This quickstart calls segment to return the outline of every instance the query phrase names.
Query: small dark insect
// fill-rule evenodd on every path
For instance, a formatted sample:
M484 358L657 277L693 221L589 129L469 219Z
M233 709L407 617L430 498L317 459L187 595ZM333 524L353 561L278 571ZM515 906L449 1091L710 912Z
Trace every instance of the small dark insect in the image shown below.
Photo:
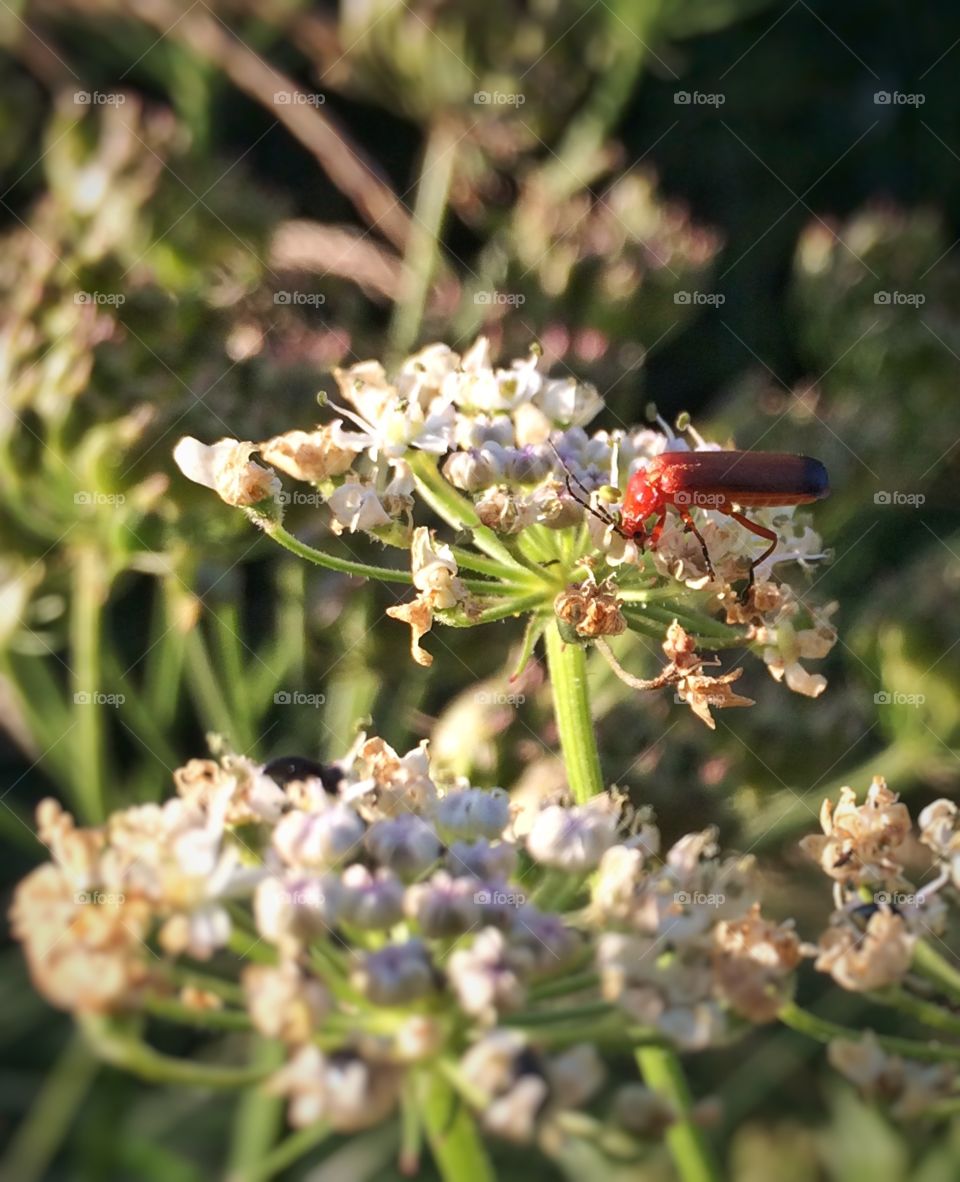
M852 919L857 926L865 931L870 919L881 910L881 904L875 901L861 904L854 908L850 913ZM900 908L888 901L884 906L897 915L902 914Z
M708 572L716 577L707 547L690 512L696 507L722 512L770 543L765 551L751 563L747 585L753 584L755 568L774 552L777 542L777 533L745 516L743 509L806 504L825 498L829 493L829 477L823 464L816 459L791 453L729 451L667 451L653 458L647 468L635 472L628 482L619 522L601 510L593 510L624 537L656 549L671 505L701 545ZM649 532L645 523L651 517L657 518ZM568 491L573 495L568 474Z
M336 793L344 773L336 766L326 765L306 757L296 756L281 756L273 759L264 766L264 772L274 780L281 787L292 781L315 778L321 781L325 790L330 793Z

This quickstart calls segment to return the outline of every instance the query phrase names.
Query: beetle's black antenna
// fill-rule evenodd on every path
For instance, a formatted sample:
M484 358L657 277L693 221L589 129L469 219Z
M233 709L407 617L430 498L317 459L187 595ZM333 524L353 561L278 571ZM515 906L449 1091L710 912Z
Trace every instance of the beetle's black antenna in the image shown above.
M610 512L590 502L590 492L579 478L574 474L551 440L550 445L566 475L565 482L567 491L571 498L606 524L612 527L618 534L623 535L620 525ZM576 484L587 499L583 499L574 492L572 482Z

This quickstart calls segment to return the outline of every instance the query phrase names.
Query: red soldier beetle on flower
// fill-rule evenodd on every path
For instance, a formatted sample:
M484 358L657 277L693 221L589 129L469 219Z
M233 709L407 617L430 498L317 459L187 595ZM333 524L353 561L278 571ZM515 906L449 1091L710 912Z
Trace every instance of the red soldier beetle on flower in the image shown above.
M746 529L770 542L767 549L750 564L747 587L753 584L755 568L773 553L778 540L776 532L748 518L742 510L812 503L829 495L829 479L825 466L816 459L796 454L731 450L665 451L629 478L618 522L603 510L587 506L625 538L656 550L671 505L676 509L687 529L698 539L710 577L716 577L706 544L691 514L691 508L711 509L728 515ZM656 518L649 531L645 523L652 517Z

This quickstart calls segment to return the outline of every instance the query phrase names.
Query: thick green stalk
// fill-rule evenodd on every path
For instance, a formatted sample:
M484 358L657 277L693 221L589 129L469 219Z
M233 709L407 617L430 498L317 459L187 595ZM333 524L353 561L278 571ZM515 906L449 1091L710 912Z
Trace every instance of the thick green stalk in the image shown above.
M438 1171L445 1182L495 1182L496 1177L471 1113L463 1100L439 1071L424 1072L419 1081L419 1091L423 1124Z
M648 1044L637 1049L636 1058L647 1086L672 1104L679 1116L666 1131L666 1141L678 1173L683 1182L719 1182L721 1175L707 1145L703 1132L690 1116L691 1098L678 1056L671 1048Z
M577 803L581 804L603 791L603 781L591 715L585 653L582 645L564 644L557 625L554 620L546 630L547 655L554 700L554 708L569 785ZM667 1134L667 1143L682 1182L717 1182L720 1176L702 1132L690 1117L690 1097L679 1059L674 1050L661 1046L643 1046L636 1050L637 1060L647 1085L670 1101L679 1115Z
M410 230L407 241L400 295L395 307L389 331L389 340L392 352L399 357L407 353L417 340L430 288L440 255L440 241L454 170L457 144L461 134L449 119L440 116L432 125L426 143Z
M578 805L603 792L604 786L591 716L587 680L585 648L577 644L566 644L560 636L557 624L555 620L546 628L546 648L554 701L554 709L569 786Z

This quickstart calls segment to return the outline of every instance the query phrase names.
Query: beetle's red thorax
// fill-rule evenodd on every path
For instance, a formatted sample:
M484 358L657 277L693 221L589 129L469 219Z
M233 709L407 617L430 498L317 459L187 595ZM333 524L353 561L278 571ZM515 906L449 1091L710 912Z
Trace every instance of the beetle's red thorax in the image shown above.
M627 535L632 536L640 531L647 518L656 513L662 513L665 501L664 494L660 484L660 472L654 471L652 463L648 469L636 471L629 479L621 510L621 527Z

